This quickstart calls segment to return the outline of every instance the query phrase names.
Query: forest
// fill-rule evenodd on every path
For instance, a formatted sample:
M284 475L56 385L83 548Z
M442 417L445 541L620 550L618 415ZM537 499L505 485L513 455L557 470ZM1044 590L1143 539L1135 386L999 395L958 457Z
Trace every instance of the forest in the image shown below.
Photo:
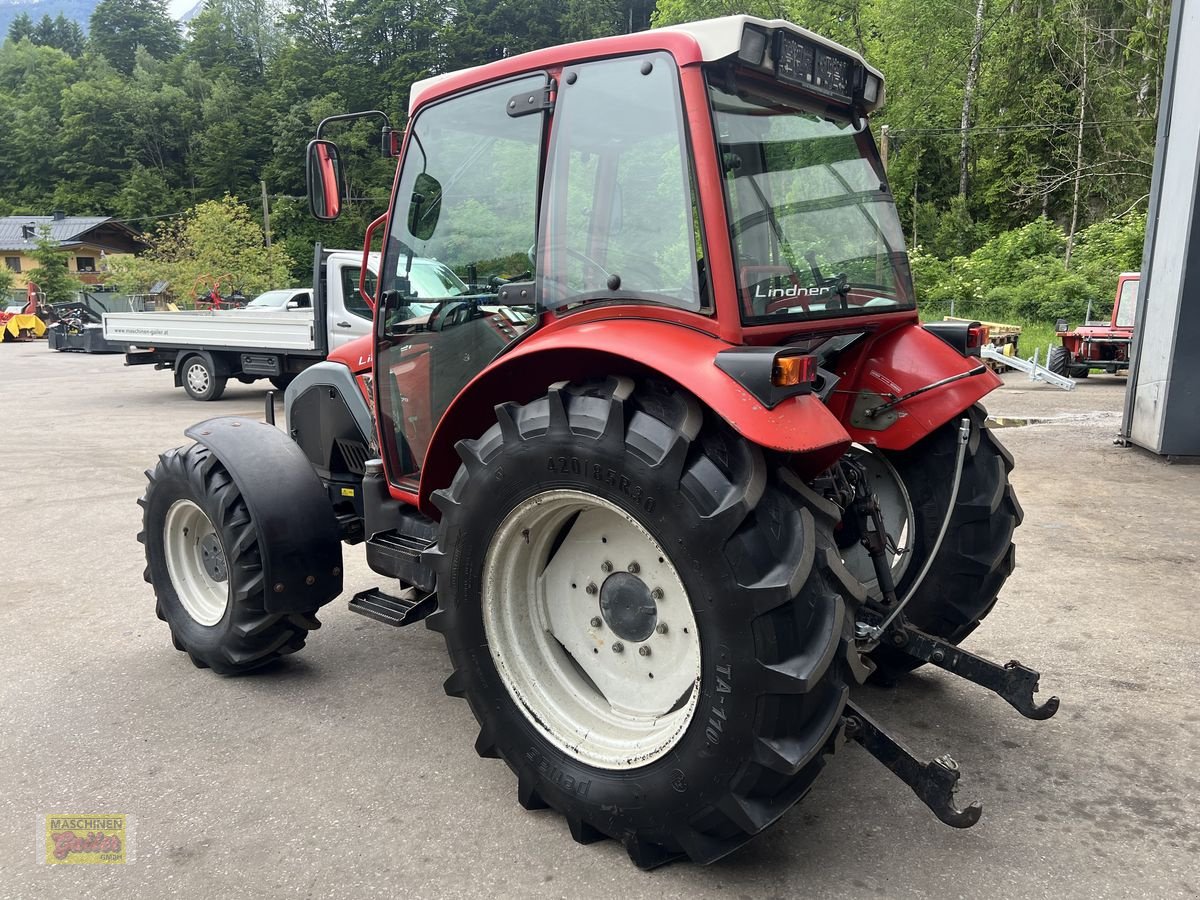
M162 0L101 0L88 22L17 17L0 48L0 214L112 214L176 248L189 211L210 200L233 210L241 200L240 222L260 222L264 184L273 240L297 279L304 278L314 239L331 246L359 246L366 222L385 209L393 162L378 157L375 122L340 128L335 136L349 152L348 183L353 214L330 226L310 220L303 197L303 149L322 116L376 107L403 125L409 86L417 79L553 44L738 12L789 19L857 50L887 76L886 103L871 125L884 149L922 300L937 313L954 298L961 313L1034 319L1081 314L1087 300L1110 301L1116 272L1139 266L1170 7L1162 0L510 0L467 0L449 4L419 0L209 0L184 29L171 19Z

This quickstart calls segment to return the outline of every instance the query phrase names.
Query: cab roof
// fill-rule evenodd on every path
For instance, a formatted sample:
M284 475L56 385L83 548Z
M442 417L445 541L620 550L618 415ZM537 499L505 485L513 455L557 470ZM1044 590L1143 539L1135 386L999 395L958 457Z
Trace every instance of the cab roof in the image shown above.
M679 66L718 61L737 54L747 24L771 31L786 30L829 48L863 65L868 73L879 79L880 85L876 101L866 104L868 113L882 105L884 94L882 73L870 65L856 52L822 36L782 19L765 19L748 15L734 15L599 39L565 44L530 52L483 65L434 76L414 82L410 92L409 115L413 114L419 106L457 91L497 81L526 72L565 66L585 60L659 50L671 52Z

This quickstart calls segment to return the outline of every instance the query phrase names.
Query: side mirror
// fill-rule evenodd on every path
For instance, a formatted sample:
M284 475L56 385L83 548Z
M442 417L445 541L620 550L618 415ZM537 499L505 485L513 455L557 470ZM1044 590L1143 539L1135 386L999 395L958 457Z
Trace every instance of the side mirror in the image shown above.
M289 310L299 309L301 305L298 300L292 300L287 302L286 307Z
M425 173L420 173L415 181L407 219L408 229L411 235L422 241L428 241L435 232L440 212L442 196L442 187L437 179Z
M333 221L339 216L344 189L344 177L337 145L332 142L324 140L314 140L309 143L307 151L307 188L310 210L313 216L320 221Z

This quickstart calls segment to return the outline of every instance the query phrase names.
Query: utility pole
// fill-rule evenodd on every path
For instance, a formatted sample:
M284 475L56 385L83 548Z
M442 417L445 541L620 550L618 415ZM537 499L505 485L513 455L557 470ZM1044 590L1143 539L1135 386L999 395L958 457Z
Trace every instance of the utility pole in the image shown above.
M269 211L268 197L265 180L260 180L262 202L263 214L263 224L265 241L265 245L268 250L271 246L271 237Z
M884 124L881 128L880 139L880 146L881 160L885 174L887 173L889 156L889 125Z

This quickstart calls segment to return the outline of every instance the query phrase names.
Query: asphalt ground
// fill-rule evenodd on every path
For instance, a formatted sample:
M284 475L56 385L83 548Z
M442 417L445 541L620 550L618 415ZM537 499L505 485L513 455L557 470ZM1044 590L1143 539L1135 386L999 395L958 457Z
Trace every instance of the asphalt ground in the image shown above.
M138 498L157 452L184 442L183 428L213 414L261 415L263 388L233 385L221 402L200 406L172 387L170 374L123 366L121 357L57 354L36 343L0 348L0 898L85 897L716 897L1194 897L1200 890L1198 610L1200 467L1165 464L1139 451L1115 447L1125 379L1095 375L1070 395L1014 375L987 402L1004 419L1064 417L1059 422L1006 428L1000 435L1016 457L1014 481L1027 516L1018 533L1018 564L993 614L965 646L1000 662L1016 657L1042 671L1043 693L1062 697L1061 712L1048 722L1026 721L997 697L941 672L920 672L896 689L860 688L856 699L924 756L952 753L964 770L959 802L981 799L986 811L978 826L961 832L940 825L904 786L856 746L840 751L808 797L748 847L710 868L678 863L647 874L634 868L616 843L576 845L558 814L520 809L514 779L502 762L476 758L472 714L441 690L449 669L440 637L419 627L394 630L347 612L344 599L330 604L305 650L257 676L222 678L194 668L171 644L144 581ZM134 861L121 866L39 865L45 814L124 813L135 823ZM346 595L379 583L353 547L347 551Z

